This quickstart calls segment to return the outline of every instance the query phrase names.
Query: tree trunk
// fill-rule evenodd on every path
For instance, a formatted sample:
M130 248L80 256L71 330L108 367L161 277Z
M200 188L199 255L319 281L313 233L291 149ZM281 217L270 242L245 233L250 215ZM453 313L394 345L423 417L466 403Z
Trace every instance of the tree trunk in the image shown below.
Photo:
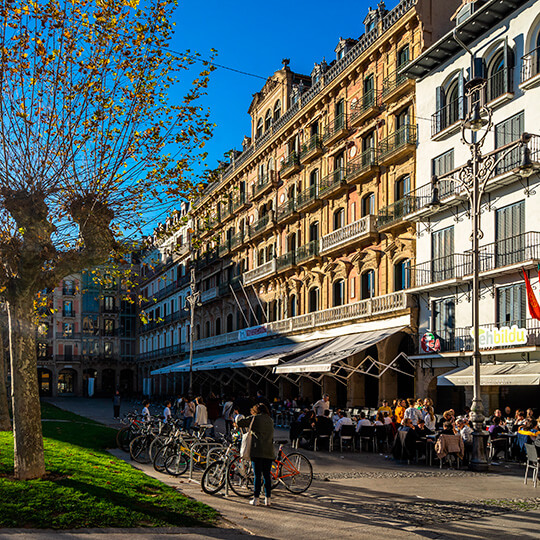
M7 376L6 358L4 354L5 346L4 342L3 321L0 321L0 431L11 431L11 421L9 412L8 401Z
M45 473L41 416L37 372L36 329L32 320L33 314L33 302L22 300L9 305L10 327L13 353L11 362L12 386L13 427L14 435L14 467L15 477L21 480L33 479L42 477Z

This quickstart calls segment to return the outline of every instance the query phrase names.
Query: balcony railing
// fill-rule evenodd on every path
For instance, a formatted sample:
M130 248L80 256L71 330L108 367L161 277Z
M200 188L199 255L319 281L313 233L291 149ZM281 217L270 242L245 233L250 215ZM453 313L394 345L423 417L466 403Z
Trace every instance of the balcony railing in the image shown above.
M230 242L230 249L231 251L239 247L243 244L244 240L244 235L242 232L238 232L231 237Z
M354 106L351 107L350 118L350 123L352 127L369 111L379 107L378 98L378 93L373 89L363 94L363 96L355 102Z
M62 294L65 296L72 296L76 294L76 289L74 288L68 288L64 287L62 290Z
M219 285L219 295L222 296L230 293L231 287L234 291L241 287L242 277L240 276L234 276L228 281Z
M345 185L346 169L347 168L341 167L336 169L331 173L323 178L320 182L319 189L319 195L322 197L329 195L337 191L341 187Z
M276 269L278 272L283 271L292 267L295 265L295 252L288 252L276 258Z
M207 302L214 299L218 297L218 289L217 287L213 287L201 292L201 302Z
M319 189L317 184L314 184L301 192L297 198L297 206L298 210L305 208L315 202L319 200Z
M319 240L315 239L302 246L297 249L295 254L296 264L299 264L307 261L319 255Z
M218 250L214 248L207 251L197 257L195 261L196 268L200 270L211 264L212 264L220 259L219 255Z
M347 131L348 127L347 120L347 116L344 112L335 117L333 121L326 128L323 136L323 140L325 144L330 144L342 136L344 136Z
M231 212L234 213L243 207L248 203L245 193L241 193L232 201L231 206Z
M343 246L351 242L367 237L376 232L376 217L372 215L368 215L363 218L322 237L320 243L320 250L322 254L335 248Z
M431 284L457 278L463 278L464 276L472 273L472 259L470 254L452 254L415 265L411 269L411 287L424 287Z
M412 145L416 146L416 126L407 124L403 126L386 138L380 141L379 150L381 159L386 158L406 147Z
M271 217L270 212L260 218L251 225L249 227L249 231L250 237L255 236L263 232L267 229L271 222Z
M308 160L310 158L321 153L323 148L322 143L322 138L317 134L311 136L310 140L306 144L302 145L300 153L300 161Z
M276 271L276 260L272 258L272 260L244 273L243 276L243 281L244 285L248 285L266 277L273 275Z
M382 208L378 211L377 224L379 228L388 226L404 220L405 217L415 211L415 202L414 198L407 194L405 197L400 199L392 204Z
M71 332L56 332L55 336L57 340L58 339L76 340L80 340L81 338L81 333Z
M158 349L149 352L143 353L138 355L138 361L144 361L158 359L163 359L172 357L180 354L181 350L181 346L178 344Z
M63 309L62 312L63 317L71 318L75 318L76 316L76 311L71 309Z
M431 126L431 137L435 136L449 127L456 124L465 118L466 110L466 102L465 97L462 96L454 100L437 111L432 115Z
M352 161L348 163L346 175L347 182L354 182L364 174L378 164L376 148L368 148Z
M386 97L403 85L405 83L410 80L407 75L399 73L406 65L401 66L387 77L383 79L382 88L382 96Z
M520 76L521 83L525 83L540 74L540 46L522 57L521 60L521 78Z
M284 221L293 215L296 211L296 199L290 199L280 205L277 209L276 216L277 214L277 222L279 223Z
M513 69L503 68L488 78L487 87L487 100L492 101L505 94L513 92Z
M300 162L298 154L295 152L293 152L284 160L279 173L283 176L286 176L300 169Z
M253 196L255 197L266 190L271 187L272 181L271 174L268 172L258 177L257 181L253 187Z

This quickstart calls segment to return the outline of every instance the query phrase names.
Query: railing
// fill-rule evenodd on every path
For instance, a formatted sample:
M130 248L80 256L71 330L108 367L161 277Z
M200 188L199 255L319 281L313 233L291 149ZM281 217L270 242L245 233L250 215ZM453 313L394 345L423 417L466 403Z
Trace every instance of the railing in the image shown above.
M488 348L494 348L501 349L532 346L536 346L540 345L540 321L533 319L514 319L516 320L503 321L495 323L480 324L480 329L490 330L499 329L502 327L510 327L515 325L519 328L525 328L527 331L527 343L518 345L496 345ZM473 347L472 326L465 326L467 327L450 328L438 335L441 345L441 352L468 351L472 351Z
M355 105L351 107L351 113L350 117L351 123L354 123L358 117L362 115L368 110L374 107L378 106L378 96L376 91L373 89L363 94L362 98L356 101Z
M412 213L416 210L414 198L407 194L404 198L400 199L392 204L382 208L378 211L377 224L378 227L384 227L399 221L402 221L408 215Z
M492 101L500 96L513 91L513 69L503 68L488 78L487 85L487 100Z
M62 290L62 294L66 296L72 296L76 294L76 289L74 288L63 288Z
M235 290L239 289L241 284L242 278L241 276L235 276L228 281L219 285L219 295L222 296L230 293L231 286L234 290Z
M399 66L397 70L392 73L387 77L383 79L382 88L382 94L384 98L386 96L398 88L408 80L407 75L398 72L406 66L404 64L403 66Z
M435 112L432 116L431 125L431 135L432 137L449 127L457 123L465 118L466 110L466 101L465 97L461 96L451 102Z
M158 349L148 352L140 354L137 357L139 361L143 361L157 359L166 358L180 354L181 350L181 345L178 344Z
M512 237L499 239L496 242L480 247L480 259L479 263L481 272L492 270L512 265L516 265L531 260L540 260L540 232L527 232Z
M408 145L416 145L416 126L407 124L403 126L386 138L380 141L379 150L381 159L390 155Z
M521 59L521 74L520 78L522 84L523 83L531 79L540 73L540 46L525 55Z
M232 250L240 246L244 241L244 235L242 232L238 232L231 237L230 242L230 249Z
M335 117L333 121L325 130L323 137L323 141L326 142L332 139L334 136L347 129L347 116L344 112Z
M301 192L297 198L297 208L300 209L319 199L318 192L318 185L314 184Z
M347 181L354 181L355 178L364 172L376 166L378 162L377 157L377 153L375 148L368 148L352 161L348 163L347 168L346 177Z
M324 252L352 241L368 235L376 231L376 217L372 215L368 215L363 218L322 237L320 243L320 251Z
M63 309L62 312L63 317L71 318L75 318L76 316L76 311L71 309L69 310L67 310Z
M296 152L292 152L288 157L283 163L281 167L281 172L282 174L294 168L295 167L300 165L300 163L298 155Z
M288 252L276 258L276 268L278 272L291 267L295 265L295 252Z
M315 239L300 247L296 251L295 258L297 264L304 262L310 259L319 255L319 240Z
M56 332L55 336L57 340L58 339L79 340L81 339L81 333L69 332Z
M322 141L321 137L317 134L318 135L313 135L307 143L302 145L300 153L300 159L304 158L311 153L318 149L322 149Z
M346 172L346 168L342 167L336 169L331 173L323 178L320 182L319 191L319 195L322 196L328 193L341 186L345 183Z
M271 176L268 172L264 174L260 176L259 175L257 182L254 184L253 189L254 196L256 196L263 191L269 186L271 185Z
M231 212L233 213L237 211L239 209L246 204L247 200L245 193L241 193L232 201L231 206Z
M195 264L197 269L201 269L219 260L219 255L218 250L214 248L202 254L195 260Z
M260 218L251 225L249 227L250 237L263 231L267 228L270 223L270 214L268 213Z
M277 221L279 222L287 218L293 214L296 210L296 203L295 199L290 199L280 205L277 209L276 216L277 214Z
M381 27L382 31L376 28L362 35L357 42L342 59L338 60L327 72L323 74L321 79L301 96L299 100L293 105L276 121L272 125L271 132L276 134L298 113L319 94L329 84L333 81L381 36L386 32L413 8L419 0L403 0L383 18ZM255 148L261 145L251 144L239 157L234 159L223 171L221 180L209 184L201 196L193 201L193 207L198 206L203 198L212 192L255 152Z
M209 289L201 292L201 302L206 302L211 300L217 298L218 294L218 289L217 287L213 287Z
M460 278L472 273L472 258L470 254L452 254L415 265L411 269L411 276L412 278L411 287L423 287L430 284L456 278Z
M244 285L252 283L258 280L271 275L276 272L276 260L274 259L272 260L244 273L243 277L243 281Z

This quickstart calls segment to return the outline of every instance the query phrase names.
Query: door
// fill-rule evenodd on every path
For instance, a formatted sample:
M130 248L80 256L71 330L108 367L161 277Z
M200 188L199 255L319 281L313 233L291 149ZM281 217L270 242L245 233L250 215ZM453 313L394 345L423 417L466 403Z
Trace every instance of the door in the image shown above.
M522 262L525 258L525 204L523 200L518 203L496 210L496 228L495 259L496 267L501 267Z
M456 350L455 342L455 301L452 297L448 299L440 300L433 303L434 332L441 342L441 351L447 351Z
M432 283L438 282L453 278L455 276L454 261L454 228L452 226L445 229L432 233Z
M499 148L518 140L524 131L524 112L521 112L495 126L495 147ZM509 153L496 167L496 174L502 174L519 166L520 152L519 148L516 148Z
M364 79L363 90L363 108L365 109L373 106L374 102L374 94L375 96L374 87L374 79L373 74Z

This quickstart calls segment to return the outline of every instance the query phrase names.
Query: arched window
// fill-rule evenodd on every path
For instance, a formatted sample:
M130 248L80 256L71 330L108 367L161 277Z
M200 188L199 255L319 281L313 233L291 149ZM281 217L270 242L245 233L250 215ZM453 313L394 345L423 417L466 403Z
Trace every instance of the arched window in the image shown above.
M267 131L270 129L272 122L272 111L269 109L268 109L265 116L265 131Z
M394 265L394 290L397 291L408 289L411 285L411 281L410 277L411 273L411 265L409 259L405 259L401 261Z
M258 266L264 264L265 260L265 251L264 249L260 249L258 252Z
M333 306L335 307L343 305L345 302L345 282L343 279L339 279L333 282Z
M362 198L361 205L361 213L362 217L366 217L366 216L375 214L375 193L369 193Z
M313 287L309 290L308 295L308 311L310 312L314 312L319 310L319 295L320 297L319 288L317 287Z
M210 337L211 333L210 321L206 321L205 326L205 337Z
M293 317L297 316L298 311L297 308L297 299L296 295L292 294L289 300L289 311L288 315L289 317Z
M319 223L320 222L316 221L312 223L311 222L309 229L309 240L310 242L318 240L319 236Z
M226 323L226 332L228 333L233 332L233 316L232 314L228 314L227 316Z
M257 138L262 136L264 127L263 124L263 119L261 118L259 118L257 124L256 132L256 136Z
M460 105L459 85L458 81L454 81L448 88L446 93L447 113L446 126L449 126L457 122L460 118L460 111L461 103Z
M343 227L345 223L344 222L345 213L343 208L340 208L335 211L333 215L333 230L335 231L342 228Z
M217 318L215 322L215 333L216 335L220 335L221 333L221 318Z
M274 111L273 118L274 122L278 120L280 118L281 114L281 101L278 99L275 104L274 107Z
M198 324L196 325L195 340L199 340L200 338L200 324Z
M361 275L361 299L367 299L371 298L375 296L375 274L374 270L369 270Z

